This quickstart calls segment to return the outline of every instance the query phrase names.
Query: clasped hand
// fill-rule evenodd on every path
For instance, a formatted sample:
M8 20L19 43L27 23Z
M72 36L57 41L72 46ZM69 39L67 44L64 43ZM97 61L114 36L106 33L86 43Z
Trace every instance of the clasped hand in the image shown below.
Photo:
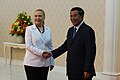
M47 51L44 51L42 55L43 58L47 59L52 56L52 53Z

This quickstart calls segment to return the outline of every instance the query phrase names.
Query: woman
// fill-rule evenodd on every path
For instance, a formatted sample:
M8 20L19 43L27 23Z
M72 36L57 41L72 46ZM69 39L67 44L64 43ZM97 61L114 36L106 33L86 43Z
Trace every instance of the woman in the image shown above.
M23 64L24 64L25 72L26 72L27 80L47 80L48 70L49 72L49 66L50 68L50 72L53 69L54 61L52 57L51 57L47 59L43 57L44 50L45 51L51 51L52 49L52 37L50 28L48 28L48 27L44 25L45 16L45 12L41 9L37 9L36 11L35 9L34 16L34 23L36 24L27 27L26 30L25 38L26 48L26 52Z

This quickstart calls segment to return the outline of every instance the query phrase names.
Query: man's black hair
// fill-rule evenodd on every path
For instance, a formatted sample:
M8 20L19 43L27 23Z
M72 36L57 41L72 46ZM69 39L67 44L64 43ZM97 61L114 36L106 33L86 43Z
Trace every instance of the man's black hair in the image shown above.
M85 14L83 9L79 7L74 7L69 11L72 11L77 10L79 15L81 16L85 16L83 15Z

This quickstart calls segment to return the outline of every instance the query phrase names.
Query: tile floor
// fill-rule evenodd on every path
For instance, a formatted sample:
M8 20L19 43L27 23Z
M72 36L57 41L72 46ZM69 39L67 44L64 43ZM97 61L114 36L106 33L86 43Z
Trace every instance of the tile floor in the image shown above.
M11 64L13 65L6 64L4 63L4 59L3 62L0 58L0 80L26 80L24 69L21 63L21 65L17 65ZM55 65L55 69L54 67L53 71L49 72L48 80L67 80L67 77L65 75L65 69L60 67L56 67ZM93 80L102 80L100 79L94 78ZM16 64L20 63L18 62L16 63L14 64Z
M11 65L2 63L4 62L1 63L0 61L0 80L26 80L25 74L23 66L17 65L12 65L14 64ZM48 80L67 80L67 79L64 73L60 71L58 72L54 71L56 70L56 67L53 71L49 72Z
M0 80L26 80L25 77L24 71L22 66L8 65L6 65L2 63L0 63Z

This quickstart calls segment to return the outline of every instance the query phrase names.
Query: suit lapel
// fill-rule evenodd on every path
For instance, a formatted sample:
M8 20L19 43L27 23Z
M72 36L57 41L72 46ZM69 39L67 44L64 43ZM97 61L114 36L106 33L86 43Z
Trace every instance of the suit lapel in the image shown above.
M78 38L80 37L78 36L81 36L83 26L81 25L76 34L73 40L74 41Z
M72 27L68 33L68 38L67 36L68 42L68 43L70 46L73 42L73 37L74 27Z
M34 32L33 32L37 38L38 37L43 43L44 41L44 40L41 35L41 34L37 28L35 24L33 27L34 28Z
M80 37L83 31L84 25L84 23L83 23L78 30L75 36L74 35L74 39L73 40L73 35L74 27L72 28L70 34L69 33L70 37L70 41L69 39L70 42L69 42L71 46L75 41L75 39L76 41L78 37L79 39L79 35Z

